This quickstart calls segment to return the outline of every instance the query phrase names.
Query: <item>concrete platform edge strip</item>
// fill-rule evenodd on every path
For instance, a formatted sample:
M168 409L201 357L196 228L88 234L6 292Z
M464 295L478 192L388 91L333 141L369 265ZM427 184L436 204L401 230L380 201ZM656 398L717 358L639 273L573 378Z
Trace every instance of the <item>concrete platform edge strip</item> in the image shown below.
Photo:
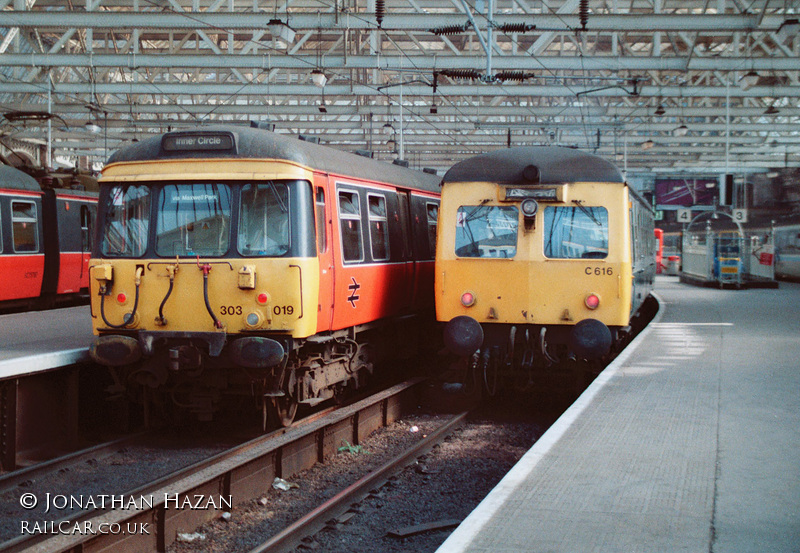
M39 354L0 361L0 379L20 377L43 371L60 368L66 366L88 361L90 357L88 348L76 348L74 349Z

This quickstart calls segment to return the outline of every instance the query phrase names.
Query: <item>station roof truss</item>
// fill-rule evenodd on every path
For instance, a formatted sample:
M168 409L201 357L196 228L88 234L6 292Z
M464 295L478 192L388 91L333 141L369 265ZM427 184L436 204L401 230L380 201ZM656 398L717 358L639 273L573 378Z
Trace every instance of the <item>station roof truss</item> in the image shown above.
M745 171L800 165L800 0L344 0L0 0L0 139L28 141L50 148L55 157L89 156L100 163L115 148L155 133L213 123L257 121L282 133L318 136L322 143L350 151L369 150L382 159L404 158L416 167L432 167L442 172L466 157L513 145L559 145L591 150L630 171Z

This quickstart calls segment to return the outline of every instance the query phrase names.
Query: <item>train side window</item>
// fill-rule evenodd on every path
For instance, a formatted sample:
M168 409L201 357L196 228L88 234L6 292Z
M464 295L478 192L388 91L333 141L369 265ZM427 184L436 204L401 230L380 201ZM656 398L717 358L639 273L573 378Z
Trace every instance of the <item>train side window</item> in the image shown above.
M38 240L37 209L36 203L31 202L11 201L13 246L15 252L38 252L39 248Z
M544 255L549 258L570 259L605 259L608 254L609 233L608 226L608 213L605 207L586 207L582 205L577 207L569 207L549 206L544 209Z
M90 251L92 247L91 240L91 213L88 206L82 205L80 209L80 223L81 227L82 251Z
M456 227L455 254L460 257L487 258L513 258L516 254L519 220L519 212L517 206L499 206L474 205L459 207L457 212Z
M341 224L341 228L343 255L344 262L353 262L363 260L363 250L361 228L361 219L359 197L358 192L343 191L339 191L339 213Z
M316 229L318 240L318 252L321 254L327 252L327 240L325 214L325 194L323 188L320 187L316 189L315 207L316 213Z
M437 239L437 232L438 220L439 204L430 202L426 204L428 232L428 237L430 250L430 258L433 259L435 255Z
M369 211L368 216L372 257L373 261L385 260L389 260L389 238L387 225L388 221L386 207L386 201L384 196L368 194L367 198Z

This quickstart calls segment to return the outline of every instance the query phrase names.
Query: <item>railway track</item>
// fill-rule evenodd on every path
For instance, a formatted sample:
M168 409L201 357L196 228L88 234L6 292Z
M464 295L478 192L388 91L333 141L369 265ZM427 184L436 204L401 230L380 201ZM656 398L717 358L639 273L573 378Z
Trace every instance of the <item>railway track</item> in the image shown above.
M38 479L50 473L67 470L71 467L80 463L99 459L131 446L144 437L145 433L139 433L134 435L128 436L92 446L84 449L67 454L57 458L42 462L4 474L0 478L0 493L6 492L16 487Z
M192 529L243 502L261 496L277 477L288 478L333 454L341 442L355 443L373 431L397 420L423 380L416 379L395 386L349 406L327 413L318 414L291 427L265 435L147 484L107 498L46 498L48 506L52 500L90 503L92 508L73 513L65 518L45 523L36 521L37 513L41 514L41 504L28 511L29 519L19 537L0 544L0 550L12 552L24 551L73 552L92 550L137 551L165 551L176 538L177 532ZM20 498L21 503L32 495L23 493Z
M251 550L250 553L282 553L290 551L300 544L302 539L315 533L321 529L331 520L344 514L352 504L367 496L370 491L383 485L387 479L418 457L427 452L465 420L468 413L464 412L453 417L447 422L399 455L346 488L327 501L257 547Z

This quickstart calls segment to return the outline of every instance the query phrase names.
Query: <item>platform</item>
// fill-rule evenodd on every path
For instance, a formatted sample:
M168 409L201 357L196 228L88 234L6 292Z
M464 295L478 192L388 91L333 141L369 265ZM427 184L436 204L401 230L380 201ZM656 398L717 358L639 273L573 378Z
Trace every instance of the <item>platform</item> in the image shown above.
M779 289L716 290L680 284L677 277L658 277L655 288L662 305L657 318L598 378L440 547L436 553L673 552L753 553L800 552L800 284L781 283Z
M60 367L89 360L88 348L93 339L89 306L65 308L4 315L0 315L0 379L24 375Z

